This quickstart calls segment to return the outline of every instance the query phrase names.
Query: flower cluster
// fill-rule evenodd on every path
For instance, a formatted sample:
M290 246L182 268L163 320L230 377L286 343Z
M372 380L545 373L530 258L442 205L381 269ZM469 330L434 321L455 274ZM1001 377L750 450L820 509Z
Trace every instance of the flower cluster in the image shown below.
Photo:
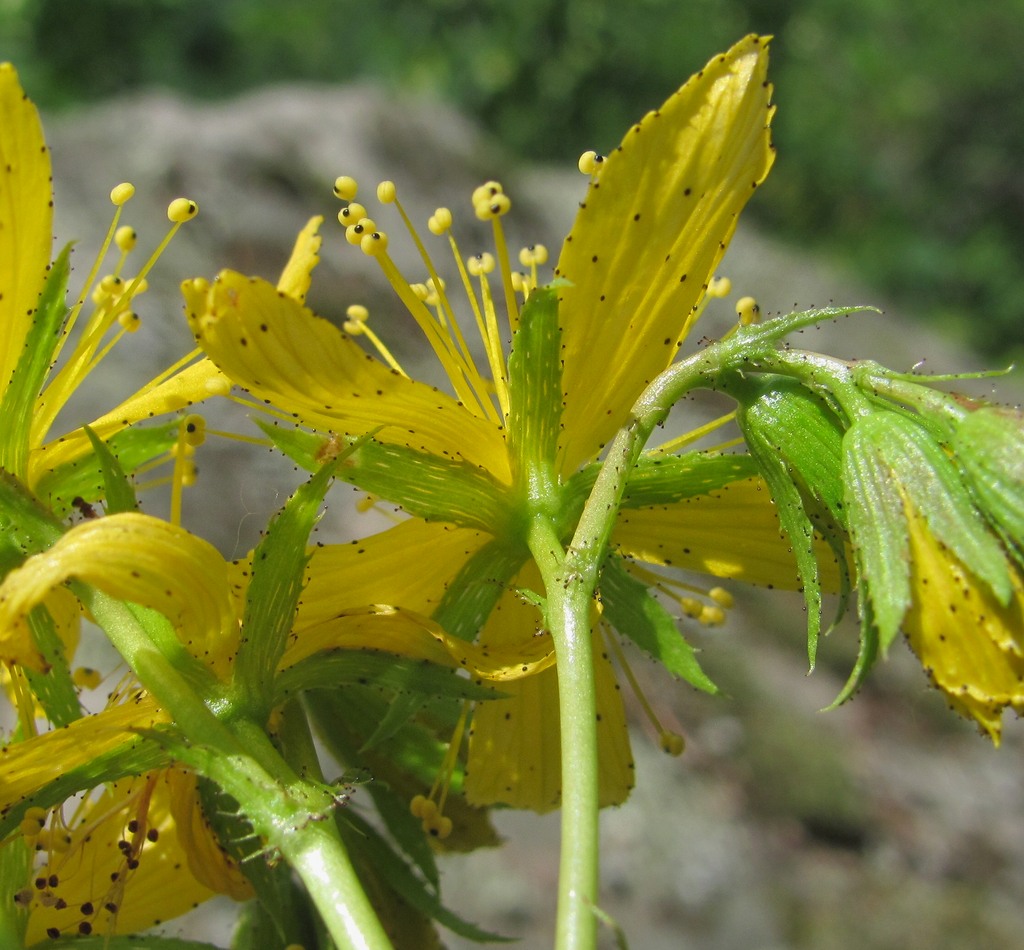
M596 898L596 810L626 801L635 779L619 679L637 686L619 640L630 641L694 687L714 693L690 635L724 622L733 599L722 580L802 590L813 666L827 593L838 593L838 618L856 590L862 628L860 658L837 702L848 698L901 631L948 702L998 741L1004 709L1024 710L1024 428L1021 413L946 395L925 379L791 348L790 333L847 310L808 311L764 321L752 297L738 301L736 326L697 349L686 345L709 300L731 291L715 274L743 208L774 162L766 40L751 35L712 60L607 154L582 156L588 191L548 277L548 250L538 243L511 255L503 224L514 200L496 180L479 186L469 204L491 233L489 250L464 254L451 209L437 208L421 238L389 180L378 184L372 211L349 176L335 181L345 242L375 260L445 375L448 392L414 378L372 328L368 310L355 302L342 329L314 314L305 302L322 245L320 217L309 221L277 283L231 271L184 281L185 312L198 348L93 423L51 436L58 412L138 318L132 306L165 242L133 277L124 270L137 236L119 218L132 186L113 189L114 220L79 301L67 307L68 250L51 263L51 171L38 117L9 65L0 69L0 660L15 723L0 753L0 943L140 930L219 893L256 900L236 944L344 946L433 945L432 919L474 939L487 936L441 906L433 848L467 849L495 841L486 805L545 810L564 805L560 928L588 941ZM312 473L272 520L255 551L234 564L180 525L181 492L205 426L190 406L230 395L255 407L265 440ZM308 545L325 494L340 479L401 512L394 527L347 544ZM701 387L731 396L736 412L659 446L646 443L677 400ZM129 668L95 710L98 673L74 667L81 618L95 620ZM163 461L172 463L172 514L168 522L137 511L138 478ZM354 774L328 782L313 731L341 764L369 777L377 823L347 808ZM410 279L393 262L394 221L418 250L424 271ZM692 442L731 423L741 437L698 452ZM680 754L684 739L663 727L641 695L665 752ZM171 234L198 209L181 198L170 205ZM99 274L111 244L121 253L111 273Z

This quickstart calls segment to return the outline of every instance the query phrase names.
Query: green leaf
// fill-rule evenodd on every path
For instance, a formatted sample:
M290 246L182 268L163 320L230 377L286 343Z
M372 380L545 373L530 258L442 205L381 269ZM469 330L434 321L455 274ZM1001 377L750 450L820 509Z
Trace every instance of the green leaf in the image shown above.
M54 544L67 529L53 514L42 506L30 491L17 478L0 469L0 570L4 575L31 555L47 549Z
M519 326L514 335L508 361L509 415L505 422L510 456L513 460L513 467L522 472L552 468L557 450L563 402L561 352L557 289L550 286L533 290L522 309Z
M683 637L676 620L648 590L646 586L629 574L621 558L613 555L604 562L600 582L600 593L605 618L622 634L628 637L663 665L672 674L680 677L697 688L709 693L717 693L718 689L701 668L696 659L695 651Z
M879 651L879 641L878 628L873 615L871 599L867 595L865 591L861 590L860 597L861 631L857 658L852 671L839 694L823 711L833 710L852 697L864 682L868 673L876 661Z
M102 474L104 487L103 496L108 514L134 511L137 507L137 500L133 486L118 460L108 447L88 425L83 428L92 446Z
M730 483L757 474L757 467L754 460L746 455L724 455L693 451L677 455L658 457L643 454L631 473L621 502L621 508L636 508L675 503L684 499L708 493Z
M67 311L65 303L67 284L70 271L70 245L66 245L50 268L19 359L0 403L0 419L4 420L0 432L0 468L24 476L27 464L31 423L37 404L37 400L54 359L56 349L62 338L61 331Z

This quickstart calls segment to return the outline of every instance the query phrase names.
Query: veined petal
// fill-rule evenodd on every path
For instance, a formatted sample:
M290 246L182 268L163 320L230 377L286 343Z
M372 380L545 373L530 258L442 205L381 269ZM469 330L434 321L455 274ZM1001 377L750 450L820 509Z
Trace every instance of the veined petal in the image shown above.
M423 616L401 608L383 605L370 606L342 611L330 620L295 633L282 661L282 666L290 666L320 650L341 649L358 649L382 651L413 659L428 661L439 665L465 669L478 678L503 681L530 676L555 664L553 646L549 635L534 636L514 648L483 647L449 636L435 623Z
M422 615L430 616L437 607L449 583L466 561L488 541L488 537L479 531L410 519L386 531L350 543L314 548L308 571L308 583L302 594L296 625L298 631L330 620L340 611L374 603L399 604Z
M190 324L198 342L225 374L256 396L284 409L312 428L357 436L383 426L374 438L482 466L501 482L508 483L511 477L501 430L435 388L413 381L376 360L326 320L316 317L299 302L264 281L225 270L202 299L196 290L186 291Z
M768 489L760 478L749 478L734 482L704 495L684 499L674 504L623 510L620 514L611 541L623 554L644 561L782 589L798 589L799 581L794 555L783 535ZM815 544L823 591L839 591L840 579L833 552L824 541Z
M19 357L45 278L50 259L52 236L52 196L50 160L37 110L22 90L14 66L0 62L0 396L7 386Z
M690 79L658 111L650 113L629 131L620 146L602 163L563 247L555 273L571 285L560 289L564 355L565 410L563 414L562 471L572 471L595 454L620 427L639 392L676 356L677 345L734 231L740 211L773 163L768 126L772 113L766 40L750 35Z
M27 613L56 587L74 578L116 597L155 609L167 617L196 656L204 655L208 643L216 645L238 625L229 591L226 565L220 554L208 543L165 521L136 513L122 513L84 522L73 527L46 551L28 558L23 565L11 571L0 585L0 647L6 656L8 642L24 642ZM17 657L39 669L39 658Z
M319 252L322 242L319 229L323 222L323 216L316 216L309 220L298 236L290 258L282 272L276 288L300 303L304 303L311 283L312 272L319 262Z
M168 720L168 716L149 695L142 695L126 703L110 706L98 713L81 718L60 729L55 729L19 743L3 747L0 757L0 812L5 814L10 807L66 773L97 759L138 737L138 730L152 728Z
M1024 715L1024 647L1019 634L1024 627L1024 585L1018 572L1011 572L1013 592L1006 607L999 603L990 586L973 575L949 548L937 541L922 515L913 511L908 518L910 571L913 602L902 623L912 649L954 710L975 721L998 745L1003 711L1007 706Z
M208 359L201 359L156 386L138 393L103 415L90 425L96 435L104 441L133 423L176 412L196 404L226 389L229 385L223 373ZM91 444L83 429L77 429L48 443L39 446L30 452L29 465L29 484L35 486L47 473L92 452Z
M500 683L500 690L509 697L478 704L473 713L464 788L468 802L479 805L499 803L545 812L559 805L561 797L561 762L557 673L552 666L533 675ZM614 673L598 634L594 634L594 663L597 691L600 799L602 806L622 803L633 786L633 766L623 706ZM511 587L500 600L480 635L480 646L490 652L522 650L525 663L537 640L549 641L540 612ZM543 590L538 570L531 562L515 580L514 585L536 591Z

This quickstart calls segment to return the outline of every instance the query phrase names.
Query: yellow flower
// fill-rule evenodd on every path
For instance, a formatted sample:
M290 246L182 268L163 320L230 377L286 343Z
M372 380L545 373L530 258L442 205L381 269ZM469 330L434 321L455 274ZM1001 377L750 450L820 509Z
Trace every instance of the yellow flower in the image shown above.
M195 774L173 763L164 745L153 737L176 726L154 697L129 676L112 692L104 710L0 749L0 834L19 830L34 859L17 902L28 911L28 941L58 934L130 932L176 916L219 892L241 900L252 896L250 884L211 831L197 792ZM17 643L31 610L64 584L88 587L163 615L173 631L161 649L201 665L191 681L207 682L216 695L203 698L230 719L242 635L253 641L272 626L267 618L245 613L247 588L261 582L267 589L283 582L279 572L253 572L248 564L229 565L211 545L178 527L140 513L124 513L79 523L0 582L0 627ZM288 636L266 704L270 710L307 685L330 686L331 657L338 653L391 654L390 662L407 661L422 674L424 664L470 671L474 676L500 682L546 668L554 661L549 638L537 638L526 661L522 649L506 655L454 640L427 619L407 611L378 605L323 613ZM78 792L96 789L76 806L62 805ZM333 679L344 681L336 664Z
M98 280L95 268L81 294L95 304L90 318L79 323L81 302L68 311L63 300L69 263L66 250L51 267L53 201L50 161L38 113L21 88L15 69L8 63L0 64L0 419L0 467L17 477L63 515L79 495L92 502L98 495L82 488L82 461L94 452L83 428L75 428L55 438L49 433L57 416L76 389L109 352L111 327L120 335L137 329L139 320L130 307L135 296L145 290L145 274L157 255L132 279L121 275L124 258L136 241L132 228L115 228L121 207L133 194L131 185L119 185L110 196L118 210L103 250L113 241L123 254L114 272ZM175 411L228 388L218 370L205 358L184 369L174 365L135 394L91 423L92 430L105 442L135 422ZM195 214L195 203L180 198L168 208L174 228ZM130 470L148 459L139 445L123 453L124 467ZM74 345L65 346L79 322ZM149 457L167 449L164 445L149 452ZM86 473L86 486L97 480ZM59 355L61 369L52 368Z
M429 280L409 284L387 254L389 237L357 202L355 182L341 177L335 192L349 203L340 214L349 242L376 258L447 373L452 395L410 378L368 327L362 308L351 308L345 334L304 308L303 294L229 271L185 284L186 309L198 343L226 375L258 399L332 439L321 443L320 458L330 453L334 438L372 434L372 441L356 451L338 475L415 516L391 530L349 545L315 550L299 625L345 602L390 602L430 616L452 635L491 648L526 650L544 625L530 592L544 593L525 541L529 506L545 491L568 539L606 442L627 422L635 398L672 360L703 308L712 276L734 231L741 210L774 159L768 128L773 111L765 40L751 35L708 64L661 107L636 124L609 157L584 156L591 185L557 263L555 290L537 290L537 271L548 255L540 246L525 249L518 258L527 272L512 274L501 220L511 201L495 181L473 193L474 212L493 226L495 253L463 259L450 233L451 213L441 208L428 221L432 234L447 235L486 357L487 371L478 366L463 335L449 290L417 237ZM627 493L612 544L625 573L646 585L663 583L637 560L777 586L796 586L796 570L764 485L744 457L691 455L645 457ZM482 704L474 711L465 781L468 800L546 810L558 805L561 792L556 672L553 668L502 686L511 698ZM596 651L602 804L623 802L634 780L622 704L606 649ZM537 353L518 335L506 362L502 335L518 331L530 308L543 327ZM312 267L316 253L304 252L319 221L312 221L295 254ZM378 198L404 215L391 182L378 186ZM351 336L366 335L382 358L374 359ZM530 480L540 465L551 477L543 490ZM557 317L539 312L557 293ZM611 594L602 589L606 618L614 613ZM712 602L706 620L716 622L722 609ZM688 596L683 611L700 614ZM502 309L509 327L498 329Z

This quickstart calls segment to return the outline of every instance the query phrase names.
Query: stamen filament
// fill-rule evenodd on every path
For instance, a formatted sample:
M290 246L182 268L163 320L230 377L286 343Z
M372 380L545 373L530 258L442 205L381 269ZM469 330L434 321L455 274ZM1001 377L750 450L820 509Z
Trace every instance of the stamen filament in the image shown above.
M661 444L645 453L645 457L655 458L674 453L700 439L733 420L736 414L734 410L685 433ZM734 442L727 442L721 448L737 444Z
M513 334L517 331L519 324L519 312L511 277L512 271L508 250L500 217L494 216L492 221L494 240L499 272L501 273L506 306L510 329Z

